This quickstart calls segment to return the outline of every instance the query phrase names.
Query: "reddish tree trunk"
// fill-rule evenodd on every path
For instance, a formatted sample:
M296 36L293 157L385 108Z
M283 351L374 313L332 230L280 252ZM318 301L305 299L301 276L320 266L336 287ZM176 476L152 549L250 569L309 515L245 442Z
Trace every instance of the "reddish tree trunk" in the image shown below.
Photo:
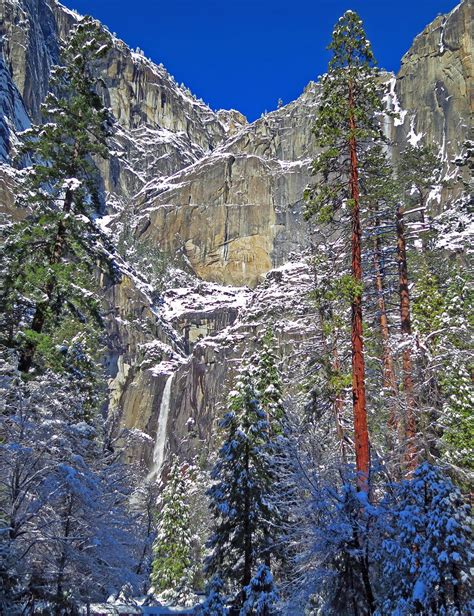
M367 418L365 384L365 365L363 345L362 298L360 291L352 299L352 330L351 334L352 348L352 382L356 467L358 474L358 487L365 492L369 492L369 482L370 456ZM352 203L352 275L357 284L362 282L361 245L360 204L358 165L355 116L354 114L355 108L352 85L349 85L349 120L350 136L349 140L350 160L350 187Z
M400 315L403 347L402 356L403 386L406 403L406 408L404 425L405 447L405 464L409 475L414 471L417 465L417 458L416 435L417 430L415 412L414 386L412 372L411 343L411 325L410 302L408 283L408 274L405 236L402 211L400 206L397 211L396 227L397 233L397 249L399 277Z

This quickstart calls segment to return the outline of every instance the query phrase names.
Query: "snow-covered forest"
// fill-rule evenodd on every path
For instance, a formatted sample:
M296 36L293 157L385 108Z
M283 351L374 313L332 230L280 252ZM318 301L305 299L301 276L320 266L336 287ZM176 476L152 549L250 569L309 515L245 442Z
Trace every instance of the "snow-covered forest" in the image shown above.
M397 98L397 78L379 69L361 19L353 10L344 13L329 34L331 58L326 73L297 100L248 125L238 112L214 112L140 52L132 52L100 23L55 5L69 34L59 39L56 59L51 51L44 95L33 114L3 51L0 188L2 233L0 368L0 614L55 614L143 613L155 606L197 615L380 616L466 616L474 613L472 524L474 383L472 258L474 233L471 173L473 146L458 121L459 143L449 142L446 115L441 142ZM126 61L161 87L162 119L154 125L130 105L133 122L126 126L123 101L114 88ZM430 29L442 38L436 54L455 54L447 24L471 5L465 0ZM221 225L220 208L225 209L222 236L210 250L207 234ZM292 152L278 126L297 127ZM10 11L27 11L26 4L3 0L6 22ZM286 209L267 209L265 191ZM186 131L181 127L181 109L186 109ZM233 210L243 192L244 209Z

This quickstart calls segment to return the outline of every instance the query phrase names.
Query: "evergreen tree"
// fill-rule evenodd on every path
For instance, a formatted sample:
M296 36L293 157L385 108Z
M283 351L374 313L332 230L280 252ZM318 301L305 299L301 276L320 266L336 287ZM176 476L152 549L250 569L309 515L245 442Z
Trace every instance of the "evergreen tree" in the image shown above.
M281 378L278 367L279 363L279 359L275 352L276 344L275 338L271 329L268 329L262 338L262 348L252 358L251 363L254 367L253 375L257 394L259 398L261 406L267 414L271 425L271 429L274 434L281 433L283 429L284 419L285 413L283 405L283 395Z
M168 264L166 256L152 241L137 237L133 222L133 209L130 207L125 207L120 217L117 245L117 251L129 266L133 267L136 276L144 280L148 283L151 297L153 301L158 301L163 290Z
M416 146L408 145L403 149L400 155L397 167L397 175L401 191L402 191L404 203L406 209L417 210L411 214L417 213L419 222L425 223L427 218L430 193L440 182L441 162L437 154L432 146L420 143Z
M172 459L168 478L160 498L160 507L157 534L153 547L153 558L151 580L155 593L160 594L165 600L185 604L192 603L194 598L193 581L195 569L192 557L192 535L190 527L190 511L188 499L192 481L192 477L188 466L181 463L176 456Z
M369 365L369 392L370 402L378 417L383 418L383 424L377 427L385 432L388 423L390 431L388 442L393 448L401 419L398 404L398 387L393 332L390 322L390 307L393 301L393 289L396 276L396 264L395 251L396 239L394 219L399 193L391 162L381 146L373 147L366 155L366 160L361 172L361 182L364 187L366 208L364 225L366 245L364 254L368 277L372 281L373 290L367 289L366 325L369 350L368 355L376 358L375 365ZM388 420L386 410L387 405L389 413Z
M347 465L350 424L348 400L351 387L350 346L350 329L346 326L350 321L350 309L352 297L352 277L345 266L345 244L342 238L328 239L320 237L317 248L313 246L312 264L314 272L314 287L310 297L315 307L319 323L317 343L313 351L308 386L310 390L310 400L306 406L306 412L310 421L316 421L321 428L324 422L328 426L325 432L329 432L319 446L326 449L323 455L328 467L340 467L341 462ZM335 433L336 442L328 436Z
M474 401L474 387L471 376L473 363L472 352L473 295L469 273L447 258L443 269L437 267L437 276L424 264L415 285L413 303L413 317L414 327L422 352L423 361L420 368L422 385L419 395L429 419L422 426L425 436L427 450L451 465L457 476L466 486L470 483L469 474L473 467L471 451L474 445L474 420L472 412ZM443 247L441 256L435 251L431 251L432 261L431 267L446 252Z
M20 369L25 373L30 370L38 353L45 365L60 364L78 330L86 333L101 322L99 301L94 282L97 262L110 272L113 268L104 244L104 239L93 219L100 210L99 177L93 158L108 156L107 138L111 131L112 121L108 110L103 105L93 71L109 48L110 38L93 19L85 17L74 26L62 54L64 65L52 68L49 92L42 107L46 122L25 131L20 153L26 161L33 160L33 164L24 170L23 188L18 200L20 206L27 208L26 218L8 228L4 251L6 261L3 306L7 321L8 345L18 345L20 352Z
M470 146L466 143L466 149L455 163L459 168L456 181L445 181L440 178L441 163L430 146L409 147L403 152L397 171L402 190L402 206L398 213L402 224L403 237L398 238L406 244L405 259L412 271L412 298L410 311L404 313L409 316L411 337L403 347L402 357L409 356L412 375L417 371L416 390L412 388L413 409L416 401L419 432L423 434L423 442L418 434L419 445L423 444L425 450L449 463L460 481L468 484L466 472L471 466L469 453L473 440L472 415L467 409L472 405L473 393L472 382L468 376L472 369L472 340L470 323L472 319L469 260L470 243L469 219L470 198L468 165L471 154ZM445 204L443 213L436 213L436 199L429 199L439 194L443 186L448 187L455 196ZM416 338L416 363L411 359L414 354L414 338ZM404 294L408 297L408 277ZM431 214L436 214L429 222L427 216Z
M219 576L214 575L206 587L206 599L202 605L198 608L197 612L198 616L226 616L228 613L226 606L225 596L223 595L224 587L224 582Z
M427 243L427 210L429 194L436 185L440 170L440 162L432 147L422 145L416 146L408 145L401 153L397 169L397 177L400 188L401 199L396 212L397 257L399 276L399 304L402 357L402 379L405 408L404 416L405 466L407 473L411 474L418 464L419 452L417 399L415 393L415 370L413 356L412 312L410 294L409 257L410 246L407 241L407 215L416 215L419 222L416 235L417 239L421 236L421 247L426 251Z
M406 236L403 210L399 205L396 215L397 247L397 254L399 274L399 293L400 327L403 348L402 355L403 390L405 398L404 429L405 445L405 465L409 474L416 468L418 460L418 453L416 439L417 430L416 411L416 403L414 393L413 362L412 357L412 332L410 299Z
M393 486L393 498L389 501L387 537L383 543L383 568L385 582L381 587L383 595L380 601L380 614L408 614L422 613L428 616L459 616L470 613L474 606L469 592L470 568L472 564L472 544L470 508L464 503L460 492L440 468L423 463L415 471L412 479Z
M275 588L272 574L267 565L260 565L250 583L245 589L245 602L240 612L240 616L270 616L275 613L275 606L278 600L278 596Z
M355 450L359 487L367 492L370 462L365 383L365 365L362 329L362 250L360 169L370 145L382 142L383 136L375 114L383 110L378 95L374 57L359 17L352 11L347 11L335 26L329 48L333 53L328 72L321 81L321 98L314 129L317 145L323 150L313 163L313 173L320 176L319 181L306 191L307 204L306 218L316 217L319 223L336 224L350 229L351 238L352 312L352 378Z
M266 540L271 549L267 551L264 561L268 568L278 575L282 575L287 557L286 549L282 538L288 531L288 527L295 523L293 516L289 513L294 500L294 488L291 484L294 462L290 443L291 437L291 426L283 401L283 384L279 368L280 360L276 352L277 344L273 331L269 328L262 337L260 349L254 353L250 360L249 367L256 393L263 410L266 414L269 424L269 451L273 477L272 489L269 498L273 506L273 513L271 529Z
M270 497L272 483L274 479L271 461L270 428L268 419L261 407L247 370L245 369L229 398L230 410L221 422L221 427L226 433L225 441L219 452L218 459L211 473L214 482L208 492L211 511L215 521L215 528L208 545L212 549L207 564L208 571L223 577L231 591L240 592L240 603L243 598L243 589L250 584L257 561L263 561L271 551L272 535L272 520L275 512Z
M346 468L347 483L338 488L334 486L334 477L329 477L330 483L321 478L324 471L306 466L305 471L295 478L303 487L303 496L298 504L301 511L301 519L297 532L287 539L297 542L298 550L288 550L292 575L286 582L287 587L287 613L322 614L329 616L348 616L373 614L376 604L376 571L373 560L377 537L373 530L376 508L368 503L367 496L353 485L353 477Z

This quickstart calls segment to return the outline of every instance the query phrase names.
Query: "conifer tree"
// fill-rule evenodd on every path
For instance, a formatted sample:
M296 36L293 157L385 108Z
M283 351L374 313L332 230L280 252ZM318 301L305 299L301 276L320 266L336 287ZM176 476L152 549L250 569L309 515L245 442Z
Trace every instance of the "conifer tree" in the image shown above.
M352 278L344 264L346 252L345 243L341 238L331 239L320 237L318 243L317 251L313 245L314 254L312 261L314 273L314 288L311 294L318 316L319 325L318 330L319 340L312 362L310 379L311 401L307 408L320 424L322 417L327 416L331 426L331 432L335 431L337 439L337 453L334 462L340 469L341 461L344 466L348 463L348 437L350 422L348 415L348 397L351 386L351 370L347 360L350 355L350 330L347 326L350 321L350 308L352 296ZM329 451L334 451L334 446L329 445L326 455L330 455Z
M472 549L471 520L468 505L464 503L460 492L440 468L423 463L415 471L411 480L392 486L393 501L389 502L387 527L385 531L388 535L383 544L383 567L385 579L381 585L380 614L408 614L421 613L430 616L446 615L457 616L470 613L474 606L470 593L469 582L473 556Z
M367 267L373 284L374 292L373 310L375 318L374 329L379 331L377 337L380 341L380 348L377 354L381 355L382 373L382 388L387 394L383 399L384 405L388 398L390 410L389 425L393 431L398 428L399 416L397 405L398 387L389 316L390 292L395 274L394 246L396 242L394 224L394 214L399 194L396 184L392 165L382 147L372 147L370 152L366 153L366 158L361 177L365 192L365 200L367 204L365 236L367 240L366 252Z
M474 403L474 385L472 377L474 363L472 353L473 345L474 299L473 295L471 262L474 233L472 222L473 200L472 158L474 150L472 142L466 141L460 154L453 162L458 169L456 178L449 181L448 185L454 196L444 204L444 210L433 218L431 228L430 241L422 262L422 267L414 288L414 327L421 340L421 347L425 351L424 364L426 373L435 376L435 386L422 391L424 402L436 400L438 405L435 413L437 432L442 436L436 443L435 451L449 464L457 479L467 490L472 490L472 476L473 462L471 453L474 447L474 417L472 411Z
M251 358L249 366L256 394L269 422L269 450L272 472L274 479L271 493L269 497L273 507L273 515L271 529L267 529L267 544L272 545L272 551L268 550L264 559L266 565L275 571L278 566L284 566L286 554L283 546L280 540L290 522L288 518L288 503L292 501L293 491L288 485L288 479L291 474L294 462L291 458L290 435L290 429L289 421L283 401L283 385L279 367L280 362L276 351L277 343L272 329L268 328L261 339L261 347ZM276 564L272 563L271 556L272 552Z
M238 595L238 601L243 602L243 590L250 583L258 561L262 562L271 550L273 507L270 498L272 484L274 480L271 462L270 428L267 416L261 407L247 370L244 370L229 397L230 410L221 422L221 428L226 432L225 440L219 452L217 461L211 473L214 482L208 492L211 512L214 518L215 526L209 544L211 551L207 565L208 573L221 575L230 590Z
M471 378L473 362L472 353L472 324L474 320L473 308L474 302L470 273L457 261L457 255L446 250L443 235L441 247L437 248L438 234L436 230L434 237L434 248L428 253L429 263L422 261L413 291L413 327L421 350L419 398L428 419L420 418L420 428L423 432L427 449L435 455L442 457L443 461L450 464L457 477L467 488L472 479L469 474L473 467L471 452L474 446L474 418L472 412L474 401L474 385Z
M153 558L151 580L155 593L160 594L167 600L177 603L185 603L192 602L194 594L192 589L194 570L192 555L192 535L190 527L190 511L188 497L192 481L188 466L181 464L176 455L172 460L168 479L160 498L160 507L157 534L153 547Z
M408 473L412 472L417 465L418 454L416 440L417 429L416 416L416 404L414 394L414 386L412 352L412 333L410 299L406 237L403 208L399 205L396 215L397 249L399 276L399 295L400 325L403 347L402 356L403 390L405 398L404 430L405 440L405 462Z
M370 145L384 140L375 115L383 110L377 92L375 60L360 19L354 11L347 11L336 24L329 48L333 54L328 71L321 81L321 98L317 117L314 127L316 143L323 150L313 163L313 173L319 176L317 182L307 190L306 196L308 203L306 213L307 218L316 217L320 224L338 224L350 229L351 238L352 312L352 382L355 448L359 487L367 492L370 462L365 383L365 366L362 324L362 250L360 169Z
M409 249L407 245L407 215L414 216L422 223L417 235L422 237L421 242L424 251L427 247L427 210L429 194L436 184L440 169L440 163L432 147L420 144L416 146L408 145L401 153L397 168L397 179L399 183L401 198L396 211L397 256L399 277L399 301L400 327L402 339L402 380L405 405L404 419L405 467L409 475L417 466L419 455L419 444L417 438L418 427L417 422L417 403L415 395L414 368L412 348L413 344L412 329L412 314L410 295L409 261L408 257Z
M32 165L24 170L23 188L18 204L28 209L26 218L8 229L5 245L6 260L4 310L15 322L9 328L10 342L18 345L20 352L19 367L25 373L31 369L37 352L51 362L62 358L56 351L66 340L65 350L77 331L94 328L94 323L100 323L100 308L93 282L98 261L110 272L112 266L103 244L104 240L93 218L100 210L99 175L93 158L108 156L107 138L111 131L112 123L110 113L103 105L97 80L93 75L93 70L109 48L110 38L94 19L85 17L74 26L62 54L63 65L52 68L49 92L42 107L46 122L24 132L20 153L25 161L32 160Z
M70 375L47 373L25 380L21 378L12 357L2 352L0 356L1 396L0 431L2 435L0 452L0 612L16 614L22 611L36 613L36 604L48 602L51 609L59 613L76 613L79 603L102 600L123 584L130 583L135 586L143 580L135 572L145 533L141 523L129 508L133 468L119 462L115 453L105 448L100 421L85 423L83 406L88 404L86 393L78 389Z
M419 144L415 146L409 144L401 151L397 167L397 175L402 193L405 209L410 208L412 214L417 213L420 221L424 224L427 220L427 210L430 193L439 183L439 177L441 169L441 162L433 147L429 145Z
M272 574L267 565L260 565L250 583L245 589L245 602L240 612L240 616L271 616L275 613L274 609L278 599L278 596L275 587Z
M206 587L206 599L202 605L197 610L198 616L225 616L229 613L226 607L225 595L223 594L224 588L224 582L219 576L214 575Z
M255 365L254 376L256 391L263 409L267 413L269 421L271 425L271 429L274 434L282 432L285 413L282 399L283 395L281 379L278 367L279 361L275 351L276 345L276 341L272 330L268 329L265 333L262 339L262 349L254 355L251 363Z

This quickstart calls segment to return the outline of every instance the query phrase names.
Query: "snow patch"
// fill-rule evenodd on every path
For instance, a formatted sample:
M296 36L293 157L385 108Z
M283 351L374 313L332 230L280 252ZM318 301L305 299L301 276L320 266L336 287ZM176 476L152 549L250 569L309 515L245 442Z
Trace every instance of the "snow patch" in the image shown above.
M423 137L423 133L416 133L414 128L415 122L415 116L412 116L410 122L410 129L409 133L407 137L407 141L414 147L416 147Z

